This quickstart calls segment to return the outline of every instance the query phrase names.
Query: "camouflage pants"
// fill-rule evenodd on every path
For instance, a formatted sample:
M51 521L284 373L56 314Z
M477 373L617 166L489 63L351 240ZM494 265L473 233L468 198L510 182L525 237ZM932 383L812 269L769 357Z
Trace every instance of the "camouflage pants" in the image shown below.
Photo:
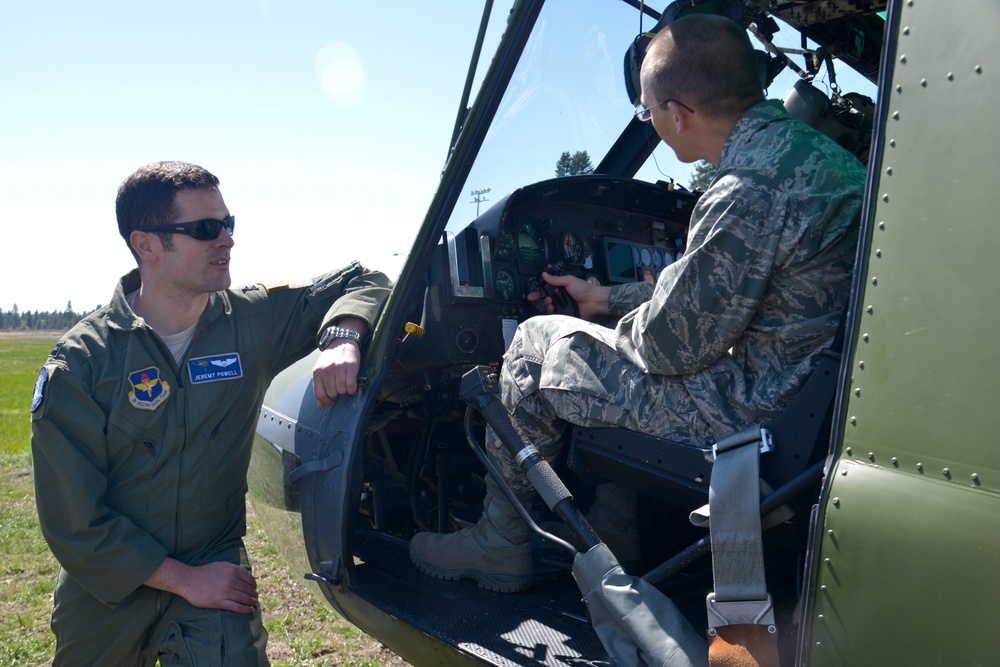
M520 325L505 356L500 378L500 397L525 442L534 445L550 463L559 453L565 433L570 424L588 427L612 426L647 433L698 446L705 446L713 441L710 426L695 406L682 381L677 377L649 375L620 356L616 351L614 330L574 318L552 315L531 318ZM531 488L519 466L504 448L492 430L487 430L488 451L516 493L529 492Z

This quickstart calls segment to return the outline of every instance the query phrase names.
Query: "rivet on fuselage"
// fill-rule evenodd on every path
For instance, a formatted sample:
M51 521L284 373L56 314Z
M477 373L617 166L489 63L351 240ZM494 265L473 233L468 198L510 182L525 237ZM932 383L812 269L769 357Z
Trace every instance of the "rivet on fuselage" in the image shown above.
M868 455L869 460L873 462L874 462L875 458L875 456L874 452L869 452Z
M977 64L974 69L977 74L981 74L983 70L982 69L981 65Z
M840 503L840 501L839 497L834 497L832 500L833 505L837 507L839 507ZM827 562L829 562L829 559L827 559Z
M921 472L923 472L923 464L920 462L919 461L916 465L916 469Z
M906 55L904 54L902 54L899 59L899 60L901 64L905 64L907 61Z
M943 476L949 479L951 478L951 473L949 468L944 468L942 471Z
M974 485L977 486L980 484L980 480L978 474L976 473L972 473L971 475L971 479Z
M864 370L865 366L865 364L863 360L859 360L858 365L860 370Z
M921 79L920 86L926 88L927 86L927 79L925 78L923 79Z
M904 35L909 35L910 30L908 26L905 26L902 31Z
M856 388L855 388L854 392L856 396L860 397L861 393L861 391L860 387Z
M845 450L846 455L849 456L853 456L852 449L851 447L847 447ZM853 416L851 420L853 424L856 420Z
M896 457L892 457L891 461L893 466L896 467L898 467L899 463L898 462L898 458Z
M868 342L869 340L869 335L866 333L862 335L862 338L864 342Z

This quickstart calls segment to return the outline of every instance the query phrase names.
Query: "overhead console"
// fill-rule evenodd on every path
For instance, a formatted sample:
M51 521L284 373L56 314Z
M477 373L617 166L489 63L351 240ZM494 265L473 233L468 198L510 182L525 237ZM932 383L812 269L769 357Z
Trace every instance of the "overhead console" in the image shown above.
M541 302L528 301L527 295L542 287L542 271L569 273L601 286L640 281L654 283L660 272L683 255L690 213L699 195L672 189L666 184L600 176L584 176L549 180L521 188L502 199L457 234L448 233L437 249L428 278L420 323L426 334L407 343L399 360L409 370L499 362L519 321L546 311Z

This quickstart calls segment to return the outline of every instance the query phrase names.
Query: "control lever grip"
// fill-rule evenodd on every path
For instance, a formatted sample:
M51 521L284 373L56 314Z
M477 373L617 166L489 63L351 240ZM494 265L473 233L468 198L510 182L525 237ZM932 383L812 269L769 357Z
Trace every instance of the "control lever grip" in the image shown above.
M578 306L574 299L569 295L564 287L551 285L540 276L539 278L541 290L552 299L553 306L555 310L555 314L567 315L576 317L580 317ZM566 274L563 263L562 262L548 263L544 271L549 274L559 276Z

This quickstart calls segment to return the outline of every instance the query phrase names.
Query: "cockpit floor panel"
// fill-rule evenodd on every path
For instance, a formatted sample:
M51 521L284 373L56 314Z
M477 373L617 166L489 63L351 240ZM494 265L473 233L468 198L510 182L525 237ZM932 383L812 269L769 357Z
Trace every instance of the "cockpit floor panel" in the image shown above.
M554 667L589 665L608 665L606 654L589 622L580 591L568 571L543 577L528 591L517 594L494 593L481 588L471 581L443 581L424 575L410 563L406 542L400 540L369 535L355 537L356 564L350 586L355 594L410 625L487 663L500 666L517 665L546 665Z

